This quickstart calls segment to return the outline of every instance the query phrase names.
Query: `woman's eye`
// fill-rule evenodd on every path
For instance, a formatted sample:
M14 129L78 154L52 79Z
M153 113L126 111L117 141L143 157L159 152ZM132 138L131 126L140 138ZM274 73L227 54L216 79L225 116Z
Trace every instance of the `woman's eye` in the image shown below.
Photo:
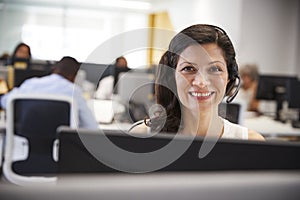
M217 66L212 66L209 68L209 72L222 72L223 71L222 68L221 68Z
M192 66L188 66L184 67L181 71L188 72L193 72L197 70Z

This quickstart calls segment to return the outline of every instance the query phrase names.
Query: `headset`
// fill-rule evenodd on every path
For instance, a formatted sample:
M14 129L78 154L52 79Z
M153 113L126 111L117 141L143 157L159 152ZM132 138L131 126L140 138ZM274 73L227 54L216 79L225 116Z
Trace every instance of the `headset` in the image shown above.
M234 59L232 67L228 69L229 77L229 83L227 84L226 91L226 96L228 96L226 100L227 104L228 103L232 102L234 98L235 98L238 93L239 90L241 86L241 80L238 71L238 66L235 60L236 59Z

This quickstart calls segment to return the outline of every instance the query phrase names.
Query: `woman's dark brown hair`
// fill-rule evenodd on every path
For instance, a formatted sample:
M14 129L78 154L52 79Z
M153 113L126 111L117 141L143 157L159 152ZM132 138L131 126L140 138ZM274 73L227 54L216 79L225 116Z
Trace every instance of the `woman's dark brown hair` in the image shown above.
M180 103L178 100L177 89L175 78L175 71L180 54L189 46L197 44L206 44L215 43L223 50L224 56L227 66L229 83L227 84L226 95L229 95L227 102L232 101L238 91L232 93L237 79L239 79L238 68L235 58L235 50L228 36L224 30L216 26L201 24L197 25L193 25L183 30L174 37L171 41L168 49L162 56L157 70L155 88L155 95L157 103L161 105L165 110L165 112L161 112L160 115L152 119L146 124L151 127L151 130L157 132L171 132L175 133L179 130L181 122L181 114Z
M22 42L18 44L15 48L12 55L12 59L15 59L16 58L16 54L19 49L23 46L24 46L28 49L29 59L31 59L31 51L30 46Z

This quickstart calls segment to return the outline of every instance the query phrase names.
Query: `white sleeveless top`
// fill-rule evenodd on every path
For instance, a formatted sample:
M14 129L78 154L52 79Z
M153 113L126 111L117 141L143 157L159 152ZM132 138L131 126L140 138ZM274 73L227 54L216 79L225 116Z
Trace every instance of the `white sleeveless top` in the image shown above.
M248 128L242 126L237 124L232 123L229 121L225 119L223 119L224 127L224 131L222 137L222 138L229 139L241 139L248 140Z
M223 134L221 138L228 139L239 139L248 140L248 128L242 126L237 124L235 124L227 120L222 118L224 126L224 130ZM151 133L150 127L149 127L144 124L142 120L137 123L139 124L135 124L131 127L135 127L135 131L133 132L142 133Z

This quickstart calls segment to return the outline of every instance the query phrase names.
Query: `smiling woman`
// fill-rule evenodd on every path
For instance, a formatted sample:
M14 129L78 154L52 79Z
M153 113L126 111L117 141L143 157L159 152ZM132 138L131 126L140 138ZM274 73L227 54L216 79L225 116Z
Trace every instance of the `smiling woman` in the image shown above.
M240 80L238 73L238 67L235 58L235 50L229 38L224 30L216 26L199 24L188 27L179 33L172 39L168 50L161 58L157 72L157 76L155 90L156 101L164 110L155 111L155 116L149 120L145 120L145 125L150 127L152 132L166 132L202 136L237 139L252 139L263 140L264 138L258 133L247 128L230 122L222 118L218 114L218 106L226 95L227 97L227 103L231 102L236 95L239 87L234 87L236 83Z
M191 108L191 105L200 106L198 110L202 112L205 110L210 109L210 104L219 104L223 98L228 80L228 73L226 67L226 62L222 54L222 50L215 44L208 44L206 45L194 45L190 46L183 51L180 55L175 74L175 78L177 86L178 95L180 99L182 104L186 107Z

